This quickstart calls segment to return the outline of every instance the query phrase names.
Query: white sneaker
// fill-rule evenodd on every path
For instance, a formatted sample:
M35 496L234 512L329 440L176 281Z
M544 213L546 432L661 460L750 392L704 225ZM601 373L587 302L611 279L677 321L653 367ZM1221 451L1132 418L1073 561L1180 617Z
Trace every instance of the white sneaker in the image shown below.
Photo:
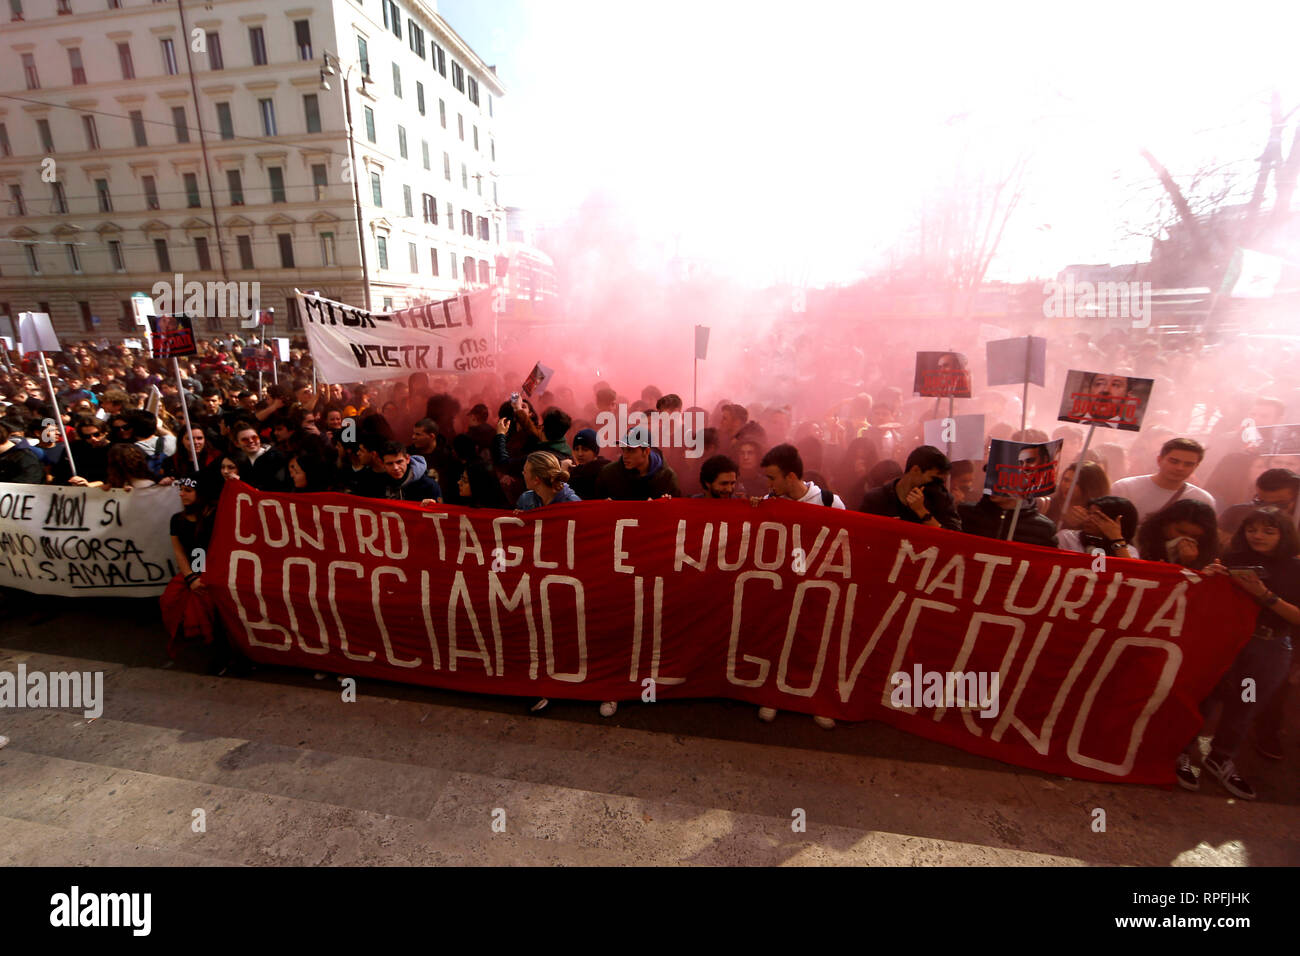
M834 729L836 725L835 720L831 718L822 716L814 716L815 723L820 727L824 729Z
M777 709L769 707L760 707L758 711L758 716L760 720L770 723L774 720L778 713Z
M0 735L0 748L5 747L9 742L9 738L6 736Z
M606 718L611 717L617 712L618 704L616 701L607 701L602 703L601 704L599 710L601 716Z

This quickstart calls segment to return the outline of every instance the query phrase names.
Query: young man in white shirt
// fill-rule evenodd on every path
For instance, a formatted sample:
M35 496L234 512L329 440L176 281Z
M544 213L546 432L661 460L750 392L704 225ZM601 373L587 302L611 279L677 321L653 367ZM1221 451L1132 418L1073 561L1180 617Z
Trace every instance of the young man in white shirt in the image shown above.
M784 498L805 503L824 505L846 511L844 503L839 497L828 490L824 491L814 483L803 480L803 462L795 446L788 444L780 444L770 449L761 460L760 466L769 486L769 498ZM773 721L777 714L777 708L759 707L759 718L767 723ZM815 722L824 729L832 729L835 725L834 718L814 716Z
M1205 450L1197 441L1185 438L1174 438L1164 444L1157 459L1157 471L1152 474L1121 479L1112 484L1110 494L1128 499L1136 507L1140 520L1178 500L1185 498L1203 502L1216 509L1215 499L1208 492L1188 481L1204 458Z

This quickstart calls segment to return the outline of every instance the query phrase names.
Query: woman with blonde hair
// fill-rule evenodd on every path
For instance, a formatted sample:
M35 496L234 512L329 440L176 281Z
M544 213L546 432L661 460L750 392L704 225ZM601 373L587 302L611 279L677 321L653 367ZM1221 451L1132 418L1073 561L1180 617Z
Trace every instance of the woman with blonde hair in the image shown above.
M523 466L524 483L528 489L519 497L516 507L518 511L528 511L557 502L568 502L581 500L566 483L569 477L569 472L552 452L538 451L528 455Z

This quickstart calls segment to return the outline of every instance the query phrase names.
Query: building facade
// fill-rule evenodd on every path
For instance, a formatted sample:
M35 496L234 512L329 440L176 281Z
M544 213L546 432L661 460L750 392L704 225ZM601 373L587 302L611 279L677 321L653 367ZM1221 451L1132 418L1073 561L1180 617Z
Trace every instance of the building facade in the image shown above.
M0 314L15 320L21 311L48 311L62 338L118 340L135 332L129 299L136 292L181 296L200 331L238 330L255 292L281 331L300 327L293 289L312 289L352 305L395 309L492 282L506 227L497 184L496 115L503 84L429 4L420 0L338 0L307 6L300 0L11 0L0 48L17 68L0 79L0 293Z

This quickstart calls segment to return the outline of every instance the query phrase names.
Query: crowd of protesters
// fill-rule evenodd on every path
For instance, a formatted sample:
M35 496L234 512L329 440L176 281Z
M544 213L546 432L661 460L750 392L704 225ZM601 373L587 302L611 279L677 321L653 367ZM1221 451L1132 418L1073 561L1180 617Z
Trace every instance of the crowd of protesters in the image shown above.
M1045 413L1030 420L1051 428L1020 428L1019 396L991 389L977 401L987 420L986 439L1002 438L1038 446L1063 440L1057 492L1034 500L985 492L984 460L950 461L942 449L922 443L922 422L937 415L931 400L908 401L894 384L848 394L825 413L795 420L788 405L723 400L708 408L685 408L681 397L648 384L632 397L599 380L586 392L566 386L529 397L518 394L520 377L488 373L436 380L423 373L376 385L312 384L309 355L295 349L276 383L258 387L257 373L240 372L237 341L200 341L198 356L180 360L183 393L168 366L122 348L78 345L47 357L68 442L63 438L34 356L9 355L9 370L0 379L0 482L61 483L129 492L132 488L175 484L183 507L171 524L181 587L201 594L204 580L187 559L210 538L223 482L237 478L265 492L333 492L422 503L525 511L590 500L771 497L876 515L935 528L1117 558L1170 562L1206 575L1225 574L1262 607L1255 632L1201 710L1221 710L1210 753L1200 762L1231 794L1251 800L1255 793L1234 762L1252 728L1256 749L1267 758L1283 759L1282 730L1292 674L1291 636L1300 628L1300 541L1296 530L1300 459L1260 453L1243 421L1261 425L1287 422L1288 403L1276 397L1232 393L1231 399L1189 405L1181 416L1157 408L1141 433L1099 435L1078 464L1085 431ZM1185 368L1197 361L1195 339L1176 351L1148 341L1092 342L1074 341L1074 367ZM698 447L655 447L646 429L633 428L602 446L599 422L622 410L700 416L706 424ZM1178 781L1190 790L1200 787L1193 743L1177 762ZM1256 702L1241 701L1242 676L1256 680ZM1203 486L1196 484L1209 462L1216 463Z

